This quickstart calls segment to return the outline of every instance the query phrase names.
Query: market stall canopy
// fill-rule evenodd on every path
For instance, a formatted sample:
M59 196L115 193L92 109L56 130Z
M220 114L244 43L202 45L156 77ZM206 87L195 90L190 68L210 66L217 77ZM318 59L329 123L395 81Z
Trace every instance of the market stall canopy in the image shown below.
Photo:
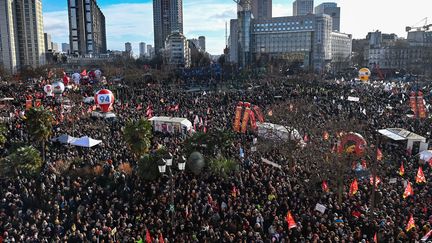
M71 135L64 134L60 136L52 139L50 140L54 142L59 142L63 144L69 144L76 140L77 138L78 140L78 138L70 136Z
M386 128L388 129L384 129L378 130L379 133L395 141L402 141L406 140L419 141L424 143L426 142L426 138L424 137L404 129L400 128Z
M91 138L87 136L85 136L80 138L79 138L70 143L72 144L71 145L82 147L85 147L90 148L99 144L103 141L99 140L96 140Z

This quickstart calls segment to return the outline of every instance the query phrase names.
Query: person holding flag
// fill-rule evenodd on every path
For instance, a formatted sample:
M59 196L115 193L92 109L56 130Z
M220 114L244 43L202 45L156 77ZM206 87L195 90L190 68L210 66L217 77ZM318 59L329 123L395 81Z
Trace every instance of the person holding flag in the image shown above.
M353 179L355 180L351 183L350 188L349 194L350 196L354 196L357 193L358 189L358 184L357 179Z
M402 162L399 169L399 175L402 176L405 174L405 171L403 162Z
M288 225L288 229L290 230L297 227L297 225L291 213L291 211L288 211L288 212L285 219Z
M408 181L407 180L407 185L404 192L403 197L405 199L410 196L414 195L414 193L410 182Z
M424 175L422 167L420 166L418 169L418 171L416 177L416 183L419 184L426 183L425 175Z

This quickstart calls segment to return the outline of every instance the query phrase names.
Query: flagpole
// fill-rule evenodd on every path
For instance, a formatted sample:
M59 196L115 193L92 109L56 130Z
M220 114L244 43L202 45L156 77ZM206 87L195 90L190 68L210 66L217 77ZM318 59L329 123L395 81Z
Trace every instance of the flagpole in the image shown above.
M381 135L377 134L378 137L376 139L377 144L376 149L376 154L373 153L372 165L372 171L373 181L371 199L371 203L370 207L371 217L373 218L374 215L373 215L375 207L376 181L376 168L378 161L377 156L377 152L379 148L380 150L381 142L380 136Z

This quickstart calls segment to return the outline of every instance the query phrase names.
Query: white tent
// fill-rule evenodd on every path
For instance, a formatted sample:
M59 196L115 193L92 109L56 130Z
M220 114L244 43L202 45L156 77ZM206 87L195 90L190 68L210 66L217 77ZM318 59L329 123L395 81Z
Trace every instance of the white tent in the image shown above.
M193 128L192 124L189 120L185 118L171 117L152 117L152 118L148 120L151 121L153 128L154 131L166 132L171 133L179 133L186 134Z
M419 142L419 152L421 152L428 149L428 143L425 137L422 136L409 131L401 128L387 128L385 129L378 130L379 133L394 141L406 141L407 143L407 150L411 151L415 142Z
M296 129L276 124L268 123L257 123L258 131L258 136L265 138L272 139L278 139L286 141L290 139L293 140L300 140L302 139L299 133Z
M65 134L63 134L58 137L51 139L51 141L55 142L59 142L63 144L69 144L76 140L78 138Z
M83 97L83 102L87 104L93 103L94 101L94 97L85 97L84 99Z
M432 150L425 150L419 153L419 155L420 159L424 161L429 161L432 157Z
M82 147L85 147L90 148L99 144L103 141L99 140L96 140L91 138L87 136L85 136L80 138L79 138L70 143L72 144L71 145Z
M102 118L108 119L109 118L115 118L116 116L115 114L111 112L103 113L95 111L94 110L91 114L91 117Z

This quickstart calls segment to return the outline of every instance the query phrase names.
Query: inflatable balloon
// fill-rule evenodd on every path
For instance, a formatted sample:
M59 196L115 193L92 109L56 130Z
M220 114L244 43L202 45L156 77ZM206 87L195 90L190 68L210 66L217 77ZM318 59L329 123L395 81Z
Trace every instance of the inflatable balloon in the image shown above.
M53 90L52 85L45 85L44 87L44 91L46 94L46 96L53 96Z
M61 95L64 91L65 90L65 86L63 82L59 81L52 83L52 87L54 94L56 94Z
M94 71L95 75L97 79L100 79L102 75L102 72L98 69Z
M340 146L340 150L339 152L345 151L347 153L353 153L360 156L364 153L365 148L367 144L366 140L359 134L357 133L350 132L346 134L345 134L341 137Z
M81 75L79 73L75 73L72 75L72 79L74 83L78 85L80 83Z
M95 94L95 103L100 106L102 112L107 113L105 112L109 112L111 107L114 102L114 96L111 91L106 89L102 89Z
M370 70L367 68L361 68L359 71L359 79L362 81L366 82L368 81L371 74Z

